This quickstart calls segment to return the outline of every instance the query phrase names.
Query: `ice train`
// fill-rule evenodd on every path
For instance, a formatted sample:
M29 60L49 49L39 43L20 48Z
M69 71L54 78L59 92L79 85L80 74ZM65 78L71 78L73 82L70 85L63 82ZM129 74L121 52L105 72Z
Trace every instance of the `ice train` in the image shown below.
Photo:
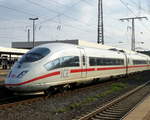
M121 50L110 50L90 47L86 47L82 46L63 43L51 43L35 47L25 54L15 64L8 75L5 81L5 86L9 89L16 92L23 93L29 93L43 91L51 90L51 88L55 88L60 87L69 86L82 83L90 82L98 78L100 79L113 77L126 75L132 73L146 70L150 70L150 58L149 56L134 52L129 53L125 51Z

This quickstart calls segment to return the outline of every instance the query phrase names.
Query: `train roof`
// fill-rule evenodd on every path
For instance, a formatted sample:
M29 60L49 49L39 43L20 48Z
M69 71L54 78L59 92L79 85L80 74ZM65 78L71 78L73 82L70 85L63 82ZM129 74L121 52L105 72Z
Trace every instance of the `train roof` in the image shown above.
M78 43L79 46L90 47L94 48L103 49L115 51L119 51L122 52L120 51L124 52L123 51L127 53L128 54L137 54L143 56L148 56L134 51L122 48L116 47L105 45L95 43L91 42L83 41L84 40L79 40Z
M52 41L52 43L49 43L41 45L38 47L45 45L43 46L47 46L47 47L52 45L57 46L59 44L63 45L61 44L67 45L67 44L71 46L87 47L101 49L115 51L126 52L128 54L133 54L131 55L136 54L143 56L143 54L139 53L129 50L121 48L111 46L99 44L92 42L90 42L82 40L67 40L63 41ZM0 51L1 53L3 52L8 54L8 53L21 55L27 52L28 50L29 49L24 49L8 48L0 47ZM65 47L60 47L63 48ZM144 56L146 56L145 54Z
M111 46L99 44L91 42L80 40L79 39L76 43L72 43L68 42L68 44L65 40L65 42L63 41L59 41L51 43L49 43L41 45L39 46L43 46L47 47L51 46L55 46L55 47L59 45L60 46L62 47L61 48L63 47L60 45L63 45L70 47L68 46L72 47L70 46L74 47L73 46L75 47L79 46L80 47L87 47L100 49L114 51L126 52L124 53L135 55L133 54L138 54L142 56L143 54L133 51L121 48Z

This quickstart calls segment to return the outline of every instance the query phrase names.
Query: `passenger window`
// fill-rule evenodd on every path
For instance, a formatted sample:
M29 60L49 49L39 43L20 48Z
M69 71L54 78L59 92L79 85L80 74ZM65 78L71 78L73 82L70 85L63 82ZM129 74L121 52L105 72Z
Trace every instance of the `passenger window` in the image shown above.
M97 65L102 65L103 62L102 59L98 58L97 61Z
M142 64L147 64L147 61L143 60L133 60L133 64L135 65Z
M43 66L45 66L45 67L48 71L53 69L60 68L60 60L58 59L55 60L50 62Z
M61 62L61 66L64 67L74 67L79 66L79 57L77 56L69 56L61 58L62 59Z
M75 67L80 66L79 57L77 56L67 56L65 57L59 58L47 63L47 64L44 65L44 66L48 71L51 70L59 68L68 67Z
M117 59L105 58L91 57L89 57L89 62L90 66L94 66L103 65L124 65L124 60L122 59Z
M85 65L85 56L83 55L82 57L83 65Z
M90 57L89 61L90 65L91 66L95 66L96 64L96 59L94 57Z

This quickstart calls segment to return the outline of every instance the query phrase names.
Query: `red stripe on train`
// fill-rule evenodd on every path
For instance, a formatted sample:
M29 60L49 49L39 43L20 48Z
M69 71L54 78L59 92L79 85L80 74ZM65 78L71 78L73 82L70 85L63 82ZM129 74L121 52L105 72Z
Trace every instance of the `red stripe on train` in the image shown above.
M60 71L51 73L41 76L37 77L27 81L15 84L4 84L7 86L16 86L25 84L35 81L40 80L45 78L54 76L59 75L60 75Z
M95 71L95 68L90 68L86 69L73 69L69 72L71 73L82 72L86 72Z
M143 67L148 67L148 65L139 65L137 66L128 66L128 68L132 68Z
M16 86L25 84L35 81L49 77L56 76L56 75L60 75L60 71L56 71L58 72L53 72L48 74L37 77L27 81L15 84L5 84L5 86ZM80 69L74 69L70 70L70 73L85 72L96 71L97 70L98 71L103 70L107 70L122 69L126 69L126 67L124 66L122 67L114 67L100 68L94 68ZM142 65L140 66L128 66L128 68L132 68L143 67L147 67L147 65Z
M69 72L71 73L84 72L96 71L97 69L97 71L104 70L108 70L121 69L132 68L143 67L147 67L147 65L142 65L140 66L131 66L125 67L127 66L119 67L113 67L99 68L95 68L81 69L74 69Z
M126 67L111 67L107 68L97 68L98 72L100 70L108 70L121 69L126 69Z

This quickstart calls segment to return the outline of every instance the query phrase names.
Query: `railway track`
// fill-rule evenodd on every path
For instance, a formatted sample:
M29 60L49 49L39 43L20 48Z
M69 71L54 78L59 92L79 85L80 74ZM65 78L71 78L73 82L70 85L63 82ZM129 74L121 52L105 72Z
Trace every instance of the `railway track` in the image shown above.
M112 84L116 82L117 81L121 81L119 80L113 80L111 81L106 81L101 83L88 86L81 88L80 87L72 90L68 90L70 91L59 93L61 92L52 95L50 96L44 96L28 97L22 98L19 96L20 97L16 96L15 97L11 96L7 96L6 98L4 98L1 99L0 97L0 110L5 109L5 110L9 108L12 108L18 105L25 105L40 101L43 101L50 98L61 96L65 96L71 94L77 93L83 91L93 88L96 89L94 88L99 88L103 86Z
M144 98L149 94L150 85L150 81L149 81L144 84L138 87L122 96L101 107L94 111L82 117L76 119L81 120L118 120L123 119L123 115L124 116L140 102Z
M35 98L38 98L40 96L11 96L7 97L0 99L0 105L7 104L15 103L27 100Z
M14 96L11 94L7 96L1 97L0 98L0 109L6 109L12 107L14 107L21 104L23 105L28 104L35 102L41 101L44 100L55 97L61 96L65 96L70 94L74 94L74 93L83 91L88 89L97 88L101 87L102 86L111 84L117 81L115 80L111 80L113 81L106 81L98 84L94 84L89 86L84 87L82 86L83 87L78 87L74 89L70 89L70 90L64 92L60 92L58 91L52 94L48 95L44 96L46 95L26 96Z

